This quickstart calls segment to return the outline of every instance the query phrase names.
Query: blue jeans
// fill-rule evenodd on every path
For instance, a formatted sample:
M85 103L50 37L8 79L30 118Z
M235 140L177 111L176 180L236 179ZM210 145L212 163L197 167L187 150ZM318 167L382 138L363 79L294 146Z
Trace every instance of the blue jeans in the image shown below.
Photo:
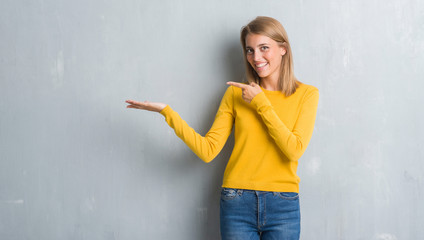
M221 192L220 209L220 227L222 240L298 240L300 236L300 212L299 197L298 193L292 192L269 192L239 189L223 188Z

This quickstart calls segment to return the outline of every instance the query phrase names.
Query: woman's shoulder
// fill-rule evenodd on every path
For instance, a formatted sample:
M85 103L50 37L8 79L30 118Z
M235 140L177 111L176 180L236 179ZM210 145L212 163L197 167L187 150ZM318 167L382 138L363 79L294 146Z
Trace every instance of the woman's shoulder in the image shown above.
M233 99L238 96L242 94L241 89L233 86L228 86L226 89L224 94L222 98L225 99Z
M239 94L239 96L242 92L241 88L240 88L233 86L229 85L231 86L228 86L226 92L230 92L231 94L235 95ZM246 83L241 83L244 84Z
M299 85L296 91L297 92L298 92L303 95L308 94L319 93L319 92L318 88L312 85L307 84L300 82L299 81Z

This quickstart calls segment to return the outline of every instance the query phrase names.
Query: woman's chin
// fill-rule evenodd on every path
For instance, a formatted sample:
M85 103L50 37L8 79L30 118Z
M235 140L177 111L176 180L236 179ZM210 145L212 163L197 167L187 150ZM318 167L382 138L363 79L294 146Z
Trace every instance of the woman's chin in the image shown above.
M266 78L269 74L268 73L260 72L258 73L257 71L258 76L261 78Z

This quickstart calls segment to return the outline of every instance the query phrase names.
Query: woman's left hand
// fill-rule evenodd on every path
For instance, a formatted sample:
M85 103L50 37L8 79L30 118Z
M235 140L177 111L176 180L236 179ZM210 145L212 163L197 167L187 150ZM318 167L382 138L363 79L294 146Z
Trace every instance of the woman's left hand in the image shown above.
M132 100L126 100L126 103L130 105L127 106L127 108L131 108L145 110L156 112L161 112L167 105L168 104L157 102L150 102L148 101L140 102Z
M253 82L249 85L235 82L227 82L228 85L231 85L242 89L242 97L246 102L250 103L255 96L261 92L262 92L262 90L259 85Z

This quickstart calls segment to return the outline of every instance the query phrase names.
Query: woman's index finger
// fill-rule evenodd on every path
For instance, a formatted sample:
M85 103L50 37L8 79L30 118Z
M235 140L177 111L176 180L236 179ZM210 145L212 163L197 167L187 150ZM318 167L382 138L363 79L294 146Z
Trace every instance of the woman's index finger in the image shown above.
M229 85L231 85L239 88L244 89L248 87L248 85L242 83L234 82L230 82L232 81L226 83Z

